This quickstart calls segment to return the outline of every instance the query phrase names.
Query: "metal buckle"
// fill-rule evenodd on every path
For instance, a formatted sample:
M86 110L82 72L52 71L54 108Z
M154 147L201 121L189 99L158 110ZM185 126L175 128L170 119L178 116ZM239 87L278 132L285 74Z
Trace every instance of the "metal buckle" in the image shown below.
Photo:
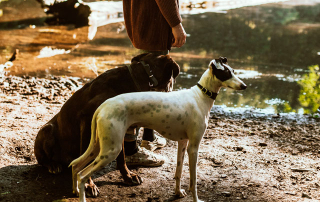
M140 61L140 62L143 66L146 71L147 75L148 73L149 79L149 86L152 87L156 86L158 85L158 81L157 80L154 76L150 67L148 63L147 65L144 61Z

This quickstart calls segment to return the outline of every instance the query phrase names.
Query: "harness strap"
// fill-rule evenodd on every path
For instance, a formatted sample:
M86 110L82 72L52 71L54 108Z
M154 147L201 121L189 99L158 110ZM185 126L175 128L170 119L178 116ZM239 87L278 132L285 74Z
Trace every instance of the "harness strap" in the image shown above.
M140 62L143 66L145 70L148 75L150 80L152 83L149 82L149 86L152 87L154 87L158 85L158 81L157 80L154 76L151 69L150 68L149 64L147 64L143 61L140 61Z
M206 95L210 98L214 100L215 100L218 94L219 93L215 93L207 89L200 84L198 82L197 85L205 95Z
M154 76L150 67L148 63L147 65L144 61L140 61L140 62L144 68L144 69L147 74L149 78L149 86L150 88L155 87L158 85L158 81L157 80ZM128 66L127 66L132 79L133 79L135 86L137 91L142 91L138 83L133 74L133 71L131 65L130 65Z
M132 79L134 81L135 87L138 92L141 92L141 89L138 83L133 75L133 71L131 67L131 65L130 65L128 66L127 66Z

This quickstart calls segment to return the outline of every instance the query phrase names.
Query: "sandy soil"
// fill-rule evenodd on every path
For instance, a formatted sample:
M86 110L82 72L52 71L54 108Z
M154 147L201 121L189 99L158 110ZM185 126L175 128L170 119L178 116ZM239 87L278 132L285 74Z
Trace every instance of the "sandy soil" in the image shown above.
M249 111L240 114L223 112L217 106L213 111L209 126L200 147L198 167L198 192L200 199L207 201L315 201L320 199L319 189L320 185L320 164L319 160L320 152L320 120L307 115L297 115L285 116L253 114ZM57 113L67 98L84 82L74 78L56 77L49 79L40 79L29 77L0 76L0 168L0 201L77 201L77 197L72 195L70 170L60 175L49 174L46 169L37 164L33 151L34 142L38 129ZM94 175L94 181L100 189L101 195L97 198L88 198L88 201L192 201L190 191L187 197L180 199L174 197L174 190L175 182L173 178L175 173L177 143L170 140L165 148L154 152L167 156L167 161L162 167L150 168L135 167L131 169L138 173L145 180L140 186L128 187L123 184L119 171L115 170L115 162L100 172ZM185 160L182 183L183 189L188 189L189 175L188 162Z

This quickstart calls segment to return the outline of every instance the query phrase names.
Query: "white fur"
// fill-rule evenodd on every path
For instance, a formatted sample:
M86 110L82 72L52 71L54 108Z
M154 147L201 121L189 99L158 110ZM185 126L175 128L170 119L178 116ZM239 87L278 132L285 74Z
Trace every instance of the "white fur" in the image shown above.
M133 124L154 129L167 138L173 140L178 141L178 150L176 174L175 175L176 183L175 194L183 197L187 194L181 187L180 182L185 151L189 153L190 181L190 189L193 195L193 201L199 201L197 194L197 183L196 178L197 174L196 170L198 155L198 150L200 142L208 124L210 110L215 101L208 97L196 86L190 89L167 93L159 92L144 92L123 94L107 100L97 109L93 117L92 124L92 135L90 144L86 152L80 157L72 162L73 170L73 190L75 193L80 192L80 202L85 201L84 184L91 175L115 159L122 149L122 142L127 128ZM198 82L207 89L217 93L224 84L212 75L212 69L209 67ZM235 89L240 89L241 84L243 84L242 80L236 79ZM82 170L83 167L93 159L96 159L91 164ZM221 65L216 65L217 68Z

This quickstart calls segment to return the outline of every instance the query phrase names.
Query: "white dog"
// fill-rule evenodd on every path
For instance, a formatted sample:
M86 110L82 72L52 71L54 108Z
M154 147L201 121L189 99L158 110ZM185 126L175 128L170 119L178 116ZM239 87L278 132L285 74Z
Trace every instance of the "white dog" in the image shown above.
M79 194L81 202L85 202L85 183L91 175L101 169L112 161L115 160L122 149L122 144L127 128L132 125L136 125L154 129L167 138L178 142L177 166L175 175L176 183L175 194L181 197L186 196L186 192L181 188L180 181L184 157L186 147L189 157L190 179L190 189L193 195L193 201L200 201L197 196L196 179L197 174L196 170L199 144L207 127L209 118L209 113L214 103L214 101L221 87L227 87L238 90L244 90L246 86L234 73L233 69L227 65L227 58L220 58L211 61L208 69L202 76L198 84L190 89L167 93L159 92L143 92L123 94L107 100L99 106L94 115L92 121L92 133L90 145L85 153L71 163L73 170L73 192ZM91 160L95 160L86 167L85 167Z

